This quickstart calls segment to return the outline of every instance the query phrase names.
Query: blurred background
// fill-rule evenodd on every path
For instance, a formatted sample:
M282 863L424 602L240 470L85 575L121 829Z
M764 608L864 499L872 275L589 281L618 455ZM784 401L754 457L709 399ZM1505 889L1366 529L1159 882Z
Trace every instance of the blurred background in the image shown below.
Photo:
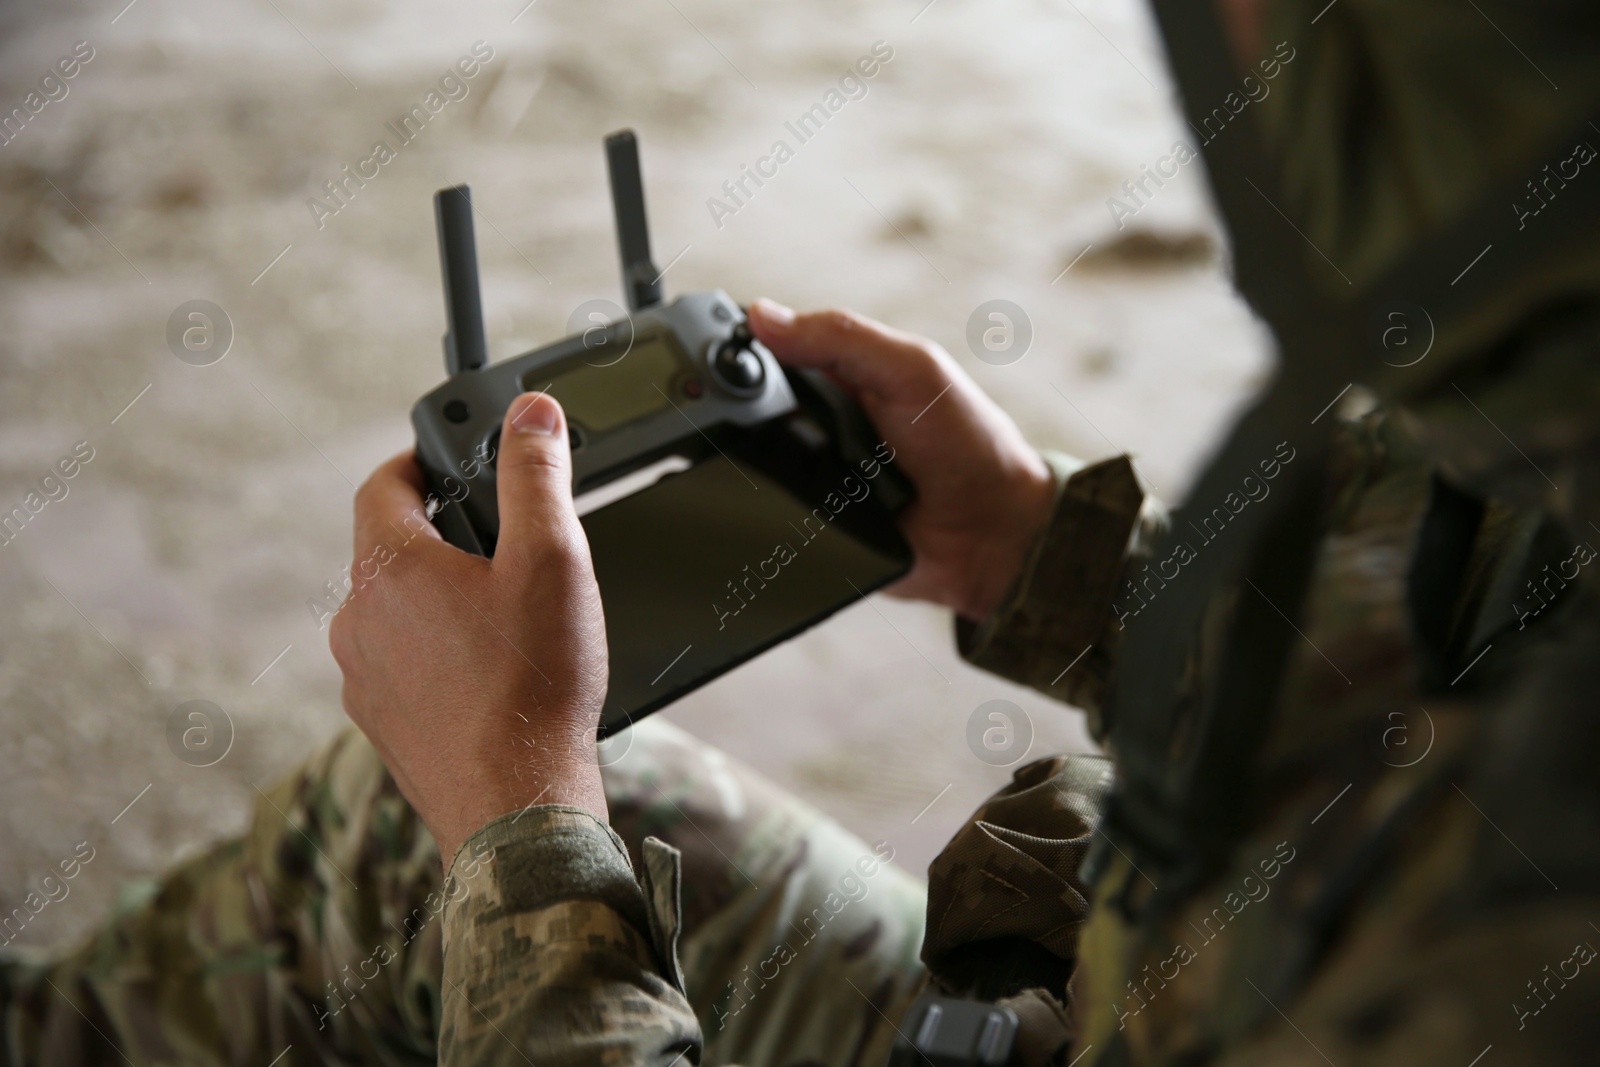
M430 194L447 183L472 183L492 359L558 339L581 303L621 297L600 138L623 125L639 130L656 255L669 295L719 286L743 302L764 293L797 307L844 305L942 342L1038 444L1094 458L1125 449L1161 496L1179 497L1225 421L1265 372L1263 333L1232 293L1199 162L1184 168L1119 228L1107 201L1184 136L1152 24L1137 0L824 0L784 5L732 5L703 0L345 0L64 0L0 6L0 109L12 117L0 156L0 513L24 505L30 516L0 554L0 911L8 913L83 841L96 851L64 898L37 915L16 944L58 943L95 922L123 885L243 826L253 798L343 725L337 673L313 609L349 562L352 489L379 460L410 445L409 405L442 379L443 309ZM989 700L1013 701L1031 738L1010 760L1090 747L1077 712L962 665L946 613L876 595L661 713L802 795L919 873L977 802L1011 775L968 748L968 720ZM1031 345L1002 366L978 359L965 338L974 309L995 298L1015 303L1031 323ZM221 308L228 354L202 367L175 356L168 319L195 299ZM786 129L880 41L893 58L803 146ZM389 130L479 43L493 55L406 145ZM707 202L782 138L796 155L734 214L716 219ZM209 767L184 752L168 725L190 700L221 708ZM377 174L336 202L324 187L371 156L380 139L396 150ZM93 457L48 495L39 483L83 441ZM76 54L76 75L40 89L41 79Z

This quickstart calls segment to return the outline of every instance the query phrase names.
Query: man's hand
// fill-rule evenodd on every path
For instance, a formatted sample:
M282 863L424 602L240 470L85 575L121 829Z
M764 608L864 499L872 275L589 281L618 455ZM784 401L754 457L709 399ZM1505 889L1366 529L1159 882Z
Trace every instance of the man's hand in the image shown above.
M799 315L765 299L752 303L749 316L753 332L783 363L822 370L857 400L896 454L896 464L915 484L919 497L902 518L902 529L916 556L911 573L888 591L941 604L974 621L990 613L1020 570L1031 542L1049 519L1055 491L1049 468L1010 419L937 344L846 311L830 310Z
M559 404L548 396L522 395L510 405L502 428L497 466L500 535L493 560L473 556L443 542L423 513L423 476L409 453L396 457L379 468L356 494L355 557L364 579L330 624L330 646L344 676L343 703L350 718L366 733L439 844L446 866L463 838L492 818L537 803L565 803L586 808L604 821L608 814L594 752L594 733L607 688L608 665L603 615L588 546L573 506L567 429Z

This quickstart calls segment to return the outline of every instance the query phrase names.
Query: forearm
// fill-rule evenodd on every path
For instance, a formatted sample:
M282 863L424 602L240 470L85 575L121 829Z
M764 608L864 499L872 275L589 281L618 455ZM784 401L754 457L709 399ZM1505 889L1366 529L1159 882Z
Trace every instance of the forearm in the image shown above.
M699 1025L683 993L676 957L678 853L657 841L646 842L644 885L637 882L621 840L585 810L560 806L541 806L494 820L469 836L457 853L446 886L444 969L440 1062L447 1067L537 1063L542 1067L602 1064L659 1065L698 1063L702 1041Z

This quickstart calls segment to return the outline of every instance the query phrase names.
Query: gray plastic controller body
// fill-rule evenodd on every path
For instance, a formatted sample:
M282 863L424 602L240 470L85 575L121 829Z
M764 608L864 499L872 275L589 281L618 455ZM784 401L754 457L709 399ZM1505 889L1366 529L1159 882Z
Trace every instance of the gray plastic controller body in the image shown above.
M588 491L679 451L704 452L723 426L756 426L794 411L798 401L772 353L748 337L743 312L722 290L713 290L685 294L671 302L637 310L630 316L508 360L455 374L417 402L412 411L419 461L436 491L449 500L435 518L448 542L478 554L491 555L499 527L494 465L503 415L513 399L521 393L546 389L562 400L562 380L575 373L594 378L611 374L638 390L647 385L662 394L659 404L646 395L643 405L655 407L609 428L591 425L580 405L569 406L575 494ZM671 355L671 371L637 377L621 365L647 347ZM760 364L758 374L746 363L744 381L736 381L718 367L717 352L730 345L750 352ZM667 358L658 354L653 362L665 365Z

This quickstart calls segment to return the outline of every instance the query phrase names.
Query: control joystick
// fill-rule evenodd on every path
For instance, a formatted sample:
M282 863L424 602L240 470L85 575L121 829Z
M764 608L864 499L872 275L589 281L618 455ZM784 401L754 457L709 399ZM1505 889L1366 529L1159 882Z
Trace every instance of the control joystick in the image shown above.
M759 395L765 380L765 368L762 358L754 349L755 341L746 321L741 321L734 329L730 337L718 345L711 362L711 370L720 384L734 394L742 396Z

